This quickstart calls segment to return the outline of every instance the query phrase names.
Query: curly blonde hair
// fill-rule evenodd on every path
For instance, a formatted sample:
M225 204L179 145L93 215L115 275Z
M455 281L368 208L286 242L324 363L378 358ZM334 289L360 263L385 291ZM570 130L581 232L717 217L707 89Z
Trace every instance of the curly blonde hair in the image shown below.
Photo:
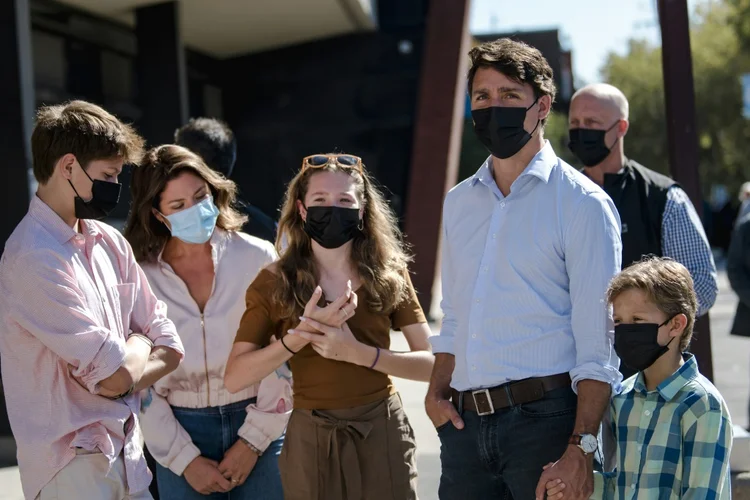
M367 305L371 311L389 314L407 295L406 273L408 264L411 259L398 226L397 218L363 165L361 173L358 167L330 163L324 167L303 169L289 182L281 212L276 243L280 258L277 264L279 279L273 298L281 308L282 314L285 318L300 316L319 281L319 271L312 253L311 239L304 230L304 222L298 210L297 201L304 201L311 178L323 172L342 172L351 177L355 185L357 199L363 208L362 230L355 235L352 244L352 259L362 280L362 287L367 293Z
M162 194L168 182L185 172L189 172L201 178L208 183L215 204L219 211L216 226L227 231L239 231L248 219L234 208L237 195L237 187L235 183L210 169L198 155L183 147L174 145L162 145L148 151L139 166L133 169L131 184L132 203L124 234L133 249L137 262L154 262L171 236L169 229L154 216L153 209L158 209Z

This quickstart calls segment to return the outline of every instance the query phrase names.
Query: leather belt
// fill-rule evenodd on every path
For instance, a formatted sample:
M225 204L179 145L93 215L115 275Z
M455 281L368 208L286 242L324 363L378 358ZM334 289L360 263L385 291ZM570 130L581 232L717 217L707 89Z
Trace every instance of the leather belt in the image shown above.
M465 410L477 412L479 416L489 415L494 413L498 410L543 399L548 391L571 386L571 380L568 373L542 377L530 378L506 383L496 387L477 390L460 392L452 389L452 400L454 405Z

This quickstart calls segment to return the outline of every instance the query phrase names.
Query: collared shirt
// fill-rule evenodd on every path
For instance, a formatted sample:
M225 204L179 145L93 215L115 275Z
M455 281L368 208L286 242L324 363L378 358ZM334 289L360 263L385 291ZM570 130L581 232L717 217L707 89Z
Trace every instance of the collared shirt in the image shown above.
M620 220L611 199L593 182L557 157L548 142L513 183L508 196L503 196L493 179L490 156L474 176L449 191L444 204L442 246L442 281L444 318L440 334L431 338L434 353L455 354L455 366L451 386L460 391L490 387L513 380L570 372L574 389L579 380L588 379L611 383L617 391L621 378L613 345L613 323L604 295L609 282L621 267Z
M697 363L693 355L688 354L684 364L653 391L647 391L642 371L624 382L622 392L614 397L611 404L612 430L617 441L617 470L604 475L605 499L642 500L682 498L687 499L731 499L729 461L733 436L729 411L720 393L698 370Z
M32 499L66 465L76 456L76 447L103 452L112 465L121 453L124 458L129 492L147 490L151 480L141 448L138 420L140 397L135 394L119 400L111 400L98 395L100 382L113 374L125 362L126 338L131 331L145 334L158 346L166 346L182 354L183 349L172 322L166 318L166 306L155 297L127 242L116 229L95 221L79 221L80 233L76 232L39 198L33 197L27 214L7 241L0 263L0 298L2 377L9 418L18 449L18 460L25 498Z
M667 191L667 200L662 218L662 255L673 259L682 264L689 270L694 282L694 286L698 302L697 316L702 316L713 306L718 293L717 274L712 252L701 221L691 201L685 191L677 185Z
M163 466L180 476L193 459L201 454L191 437L174 416L172 407L202 408L223 406L252 398L257 400L246 407L247 417L237 434L261 451L265 451L271 442L279 438L285 430L292 408L291 374L286 365L282 365L259 382L233 394L224 387L224 374L228 358L245 308L245 293L260 270L278 258L272 243L238 232L228 232L217 227L210 240L215 276L215 286L203 310L200 310L184 282L160 254L156 262L142 264L152 288L168 306L168 316L175 324L187 353L180 367L155 383L145 396L142 405L141 422L146 443L153 457Z

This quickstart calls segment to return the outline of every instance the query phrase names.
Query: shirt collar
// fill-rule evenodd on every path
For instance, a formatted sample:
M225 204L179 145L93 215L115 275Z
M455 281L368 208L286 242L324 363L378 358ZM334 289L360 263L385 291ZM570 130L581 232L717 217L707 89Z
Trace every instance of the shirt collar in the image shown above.
M665 401L669 402L679 393L682 388L695 379L699 375L697 363L693 354L685 353L683 365L673 374L657 386L656 390ZM648 392L645 383L643 372L639 372L633 389L644 394Z
M67 242L77 234L75 230L70 226L50 207L35 194L30 203L29 215L34 219L52 235L58 243L62 244ZM90 225L80 225L87 227Z
M554 167L558 162L557 156L549 141L545 141L543 148L534 156L529 164L519 176L519 179L525 176L534 176L547 183ZM494 184L494 178L492 172L492 156L490 155L485 161L476 173L472 177L470 182L472 186L479 182L487 186Z

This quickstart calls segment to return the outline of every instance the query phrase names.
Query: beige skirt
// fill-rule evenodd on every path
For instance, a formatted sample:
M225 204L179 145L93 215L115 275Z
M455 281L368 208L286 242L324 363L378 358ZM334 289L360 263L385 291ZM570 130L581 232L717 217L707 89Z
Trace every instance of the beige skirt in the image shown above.
M340 410L309 410L295 409L291 416L279 462L285 500L416 500L417 471L415 457L416 445L413 431L404 412L400 396L396 394L383 400L358 407Z

